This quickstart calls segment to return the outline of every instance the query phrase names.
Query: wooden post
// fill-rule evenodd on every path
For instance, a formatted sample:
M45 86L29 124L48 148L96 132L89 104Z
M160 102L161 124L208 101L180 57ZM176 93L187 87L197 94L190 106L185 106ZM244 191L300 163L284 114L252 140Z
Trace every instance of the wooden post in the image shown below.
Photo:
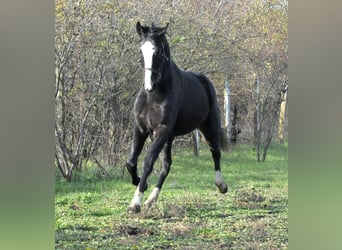
M228 140L227 142L229 146L230 138L230 103L230 89L228 80L226 77L225 84L224 106L225 112L225 127L227 139Z
M279 118L278 135L278 143L281 144L284 142L283 133L284 135L284 121L286 108L287 100L287 88L283 95L282 101L280 107Z
M198 129L195 129L192 134L193 142L193 151L195 156L199 156L199 134Z

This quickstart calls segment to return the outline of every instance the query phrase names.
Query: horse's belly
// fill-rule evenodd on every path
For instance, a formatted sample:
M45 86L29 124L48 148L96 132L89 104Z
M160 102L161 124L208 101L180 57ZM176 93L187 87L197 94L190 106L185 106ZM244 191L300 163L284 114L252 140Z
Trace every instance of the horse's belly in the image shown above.
M188 114L183 113L179 115L178 115L174 128L175 135L183 135L188 133L199 127L206 118L208 114L208 113L205 109L200 110L203 112L201 112L200 113L198 109L197 110L193 110L192 113L186 113Z
M179 136L187 134L194 130L196 128L195 126L191 127L179 126L175 126L174 130L174 134L175 136Z

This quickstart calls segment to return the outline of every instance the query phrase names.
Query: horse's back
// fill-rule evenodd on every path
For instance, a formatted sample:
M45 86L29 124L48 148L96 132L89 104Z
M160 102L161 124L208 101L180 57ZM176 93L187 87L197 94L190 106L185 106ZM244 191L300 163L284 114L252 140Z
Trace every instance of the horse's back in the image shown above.
M210 109L216 102L216 95L214 87L210 81L205 75L198 73L183 71L184 76L183 87L183 92L185 96L186 104L191 104L196 111L198 108L205 109L208 107Z
M211 98L206 85L207 84L199 75L192 72L182 71L181 74L181 81L179 82L181 86L181 102L178 113L177 120L175 126L175 130L176 134L185 134L190 132L197 127L206 119L210 112Z

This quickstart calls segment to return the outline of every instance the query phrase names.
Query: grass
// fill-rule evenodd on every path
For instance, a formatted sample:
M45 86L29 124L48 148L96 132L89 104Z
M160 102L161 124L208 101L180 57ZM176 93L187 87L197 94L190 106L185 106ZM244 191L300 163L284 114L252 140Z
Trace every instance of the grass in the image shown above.
M228 193L223 195L218 192L214 183L214 174L213 165L210 153L203 144L200 157L194 157L192 153L176 148L173 153L173 166L161 192L158 202L147 211L143 208L139 215L128 215L125 210L133 197L135 188L131 183L126 173L124 177L104 180L95 174L95 168L89 167L80 174L77 182L67 183L57 175L56 180L55 219L55 242L56 249L214 249L288 249L288 211L287 146L273 145L269 151L267 161L263 163L255 163L255 153L246 145L238 145L229 153L222 153L222 173L228 183L229 189ZM153 171L148 181L150 186L145 195L145 200L158 178L157 171ZM155 169L160 167L156 162Z

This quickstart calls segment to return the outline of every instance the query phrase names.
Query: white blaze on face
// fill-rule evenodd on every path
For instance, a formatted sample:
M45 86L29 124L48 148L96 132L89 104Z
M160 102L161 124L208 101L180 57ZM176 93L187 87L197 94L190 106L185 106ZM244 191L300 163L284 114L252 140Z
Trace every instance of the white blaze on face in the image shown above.
M146 41L141 47L142 55L143 53L145 72L145 80L144 84L145 90L150 91L151 91L153 87L152 84L151 80L152 72L151 70L152 66L152 61L153 55L155 51L155 47L154 46L150 41Z

